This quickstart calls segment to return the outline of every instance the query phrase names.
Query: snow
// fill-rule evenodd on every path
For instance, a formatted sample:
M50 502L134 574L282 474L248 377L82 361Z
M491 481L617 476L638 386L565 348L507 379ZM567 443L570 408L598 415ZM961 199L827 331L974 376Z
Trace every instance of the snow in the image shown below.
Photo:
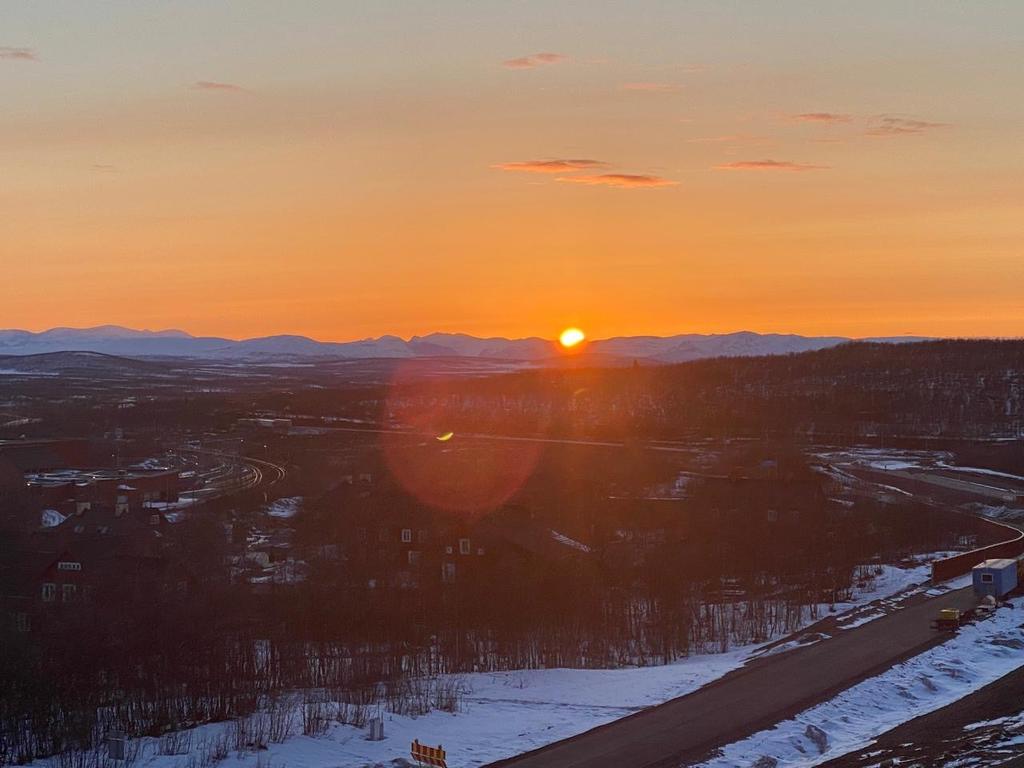
M973 577L972 573L968 573L936 585L926 590L925 594L930 597L942 595L949 591L973 585Z
M288 497L279 499L267 505L265 511L269 516L286 519L293 517L297 514L302 503L303 497L297 496L295 497Z
M368 742L364 730L334 723L324 738L294 737L282 744L271 744L260 755L261 765L271 768L362 768L408 756L408 747L413 738L430 745L443 744L448 753L449 765L473 768L563 739L698 689L764 653L782 653L812 641L825 639L812 633L778 645L748 645L724 653L693 656L668 665L611 669L549 669L467 674L448 679L458 683L465 692L461 710L455 713L434 711L416 718L385 713L385 741ZM881 573L839 609L870 610L870 601L883 600L927 580L929 566L924 562L910 569L881 565ZM188 758L155 755L155 746L147 746L138 768L184 768ZM234 754L221 764L225 768L255 768L257 758L251 753L239 757ZM231 724L213 724L196 730L228 729ZM828 604L818 606L817 616L830 616ZM805 626L813 622L810 611L806 613Z
M551 530L551 535L553 539L564 545L585 553L589 553L591 549L589 546L582 543L554 530Z
M1018 600L1011 607L999 609L991 619L964 627L949 641L848 689L829 701L804 711L799 715L724 748L719 756L703 764L703 768L730 768L751 764L763 756L773 757L781 768L817 765L826 755L830 759L870 744L874 738L904 722L950 704L1024 665L1024 628L1024 601ZM829 739L822 753L807 735L811 726L823 730Z
M980 721L963 726L965 731L970 731L993 726L1000 726L1008 723L1020 721L1021 715L1017 715L1013 716L1006 716L985 721Z
M68 518L57 510L47 509L41 513L41 526L46 528L57 527Z
M197 503L197 498L181 496L178 501L174 502L154 501L156 500L146 501L143 505L145 509L163 511L166 519L172 522L176 522L185 517L181 511Z
M983 468L971 467L966 467L951 465L940 463L940 465L955 471L969 473L982 474L1016 480L1024 482L1024 476Z
M831 635L820 633L807 633L787 642L764 648L753 653L752 656L770 656L789 651L794 649L808 646L830 638Z
M849 621L845 622L841 625L841 629L847 630L855 628L881 617L888 615L883 611L872 611L859 616Z
M890 470L907 470L920 468L920 464L916 462L912 462L899 460L876 460L867 462L867 466L873 469Z

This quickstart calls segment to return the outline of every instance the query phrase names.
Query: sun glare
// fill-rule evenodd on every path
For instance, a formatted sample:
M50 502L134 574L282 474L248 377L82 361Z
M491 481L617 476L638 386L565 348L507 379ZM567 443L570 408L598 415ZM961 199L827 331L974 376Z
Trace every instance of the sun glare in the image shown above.
M585 334L578 328L572 327L564 330L560 335L559 340L561 345L567 349L575 347L585 340Z

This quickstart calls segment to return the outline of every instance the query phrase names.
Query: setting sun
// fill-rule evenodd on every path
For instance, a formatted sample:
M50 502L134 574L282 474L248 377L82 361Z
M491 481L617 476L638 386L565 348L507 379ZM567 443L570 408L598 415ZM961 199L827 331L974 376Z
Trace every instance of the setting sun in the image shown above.
M560 335L559 340L561 345L565 348L572 348L578 345L585 340L585 334L578 328L572 327L564 330Z

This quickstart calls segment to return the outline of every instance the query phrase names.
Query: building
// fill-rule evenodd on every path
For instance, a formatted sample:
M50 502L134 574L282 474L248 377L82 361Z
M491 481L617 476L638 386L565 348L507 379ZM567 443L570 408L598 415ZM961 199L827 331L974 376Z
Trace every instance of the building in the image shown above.
M1018 560L1010 558L1002 559L988 559L972 568L972 577L975 594L982 596L990 596L998 599L1003 597L1015 589L1018 582Z
M64 469L29 473L25 475L25 485L36 511L52 509L67 517L97 507L105 507L121 513L141 513L153 507L176 502L179 497L179 474L177 470L167 469L149 470L145 469L118 470L114 469Z

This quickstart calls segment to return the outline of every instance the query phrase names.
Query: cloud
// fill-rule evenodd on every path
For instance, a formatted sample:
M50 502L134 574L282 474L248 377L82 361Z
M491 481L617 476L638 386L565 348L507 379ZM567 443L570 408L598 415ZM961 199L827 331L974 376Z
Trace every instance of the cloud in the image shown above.
M948 124L888 115L882 115L873 119L865 133L870 136L893 136L922 134L933 129L949 127Z
M830 166L825 166L767 159L768 160L752 160L731 162L714 166L715 170L762 171L775 171L798 172L826 169Z
M679 182L656 176L648 175L610 173L590 176L558 177L556 181L566 183L594 186L608 186L620 188L647 188L677 186Z
M563 62L570 58L562 54L550 52L541 52L530 55L507 60L502 62L502 66L509 69L530 69Z
M24 47L20 47L0 46L0 60L10 60L33 61L37 60L37 55L33 49Z
M820 112L809 112L792 115L793 120L799 122L805 122L831 124L840 123L849 123L853 119L852 115L840 113Z
M246 90L238 85L229 83L213 81L197 81L191 85L192 90L213 91L217 91L240 92Z
M727 144L747 143L748 144L759 144L767 141L766 137L743 134L733 134L731 135L724 135L704 137L698 137L687 139L688 143Z
M491 167L507 171L548 174L559 173L570 173L578 171L596 169L608 166L606 162L588 159L553 159L551 160L532 160L501 163Z
M680 86L671 83L651 82L630 82L622 85L622 90L655 93L673 93L681 90Z

